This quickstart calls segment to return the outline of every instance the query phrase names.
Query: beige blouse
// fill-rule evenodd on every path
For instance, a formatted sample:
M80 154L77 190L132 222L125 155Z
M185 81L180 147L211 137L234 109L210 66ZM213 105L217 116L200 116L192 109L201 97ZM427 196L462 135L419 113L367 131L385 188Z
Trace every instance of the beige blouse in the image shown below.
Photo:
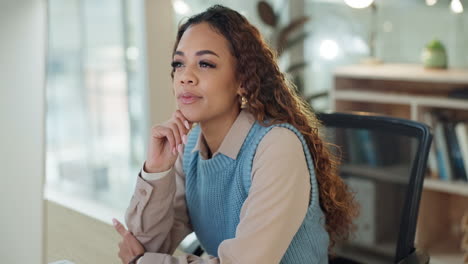
M260 142L254 158L252 170L252 182L249 194L241 209L239 224L234 238L223 241L218 248L218 258L211 256L206 260L191 254L177 257L171 256L179 244L192 230L187 210L185 196L185 175L182 168L182 157L179 156L173 168L167 172L157 173L146 173L143 169L137 179L136 187L125 217L128 228L144 246L147 252L139 259L138 264L152 264L219 263L266 264L279 263L293 238L305 218L310 198L310 178L302 145L297 136L287 128L275 127L268 132ZM243 109L233 124L215 155L221 153L235 159L255 119L251 114ZM193 151L199 150L203 159L207 158L207 146L202 133Z

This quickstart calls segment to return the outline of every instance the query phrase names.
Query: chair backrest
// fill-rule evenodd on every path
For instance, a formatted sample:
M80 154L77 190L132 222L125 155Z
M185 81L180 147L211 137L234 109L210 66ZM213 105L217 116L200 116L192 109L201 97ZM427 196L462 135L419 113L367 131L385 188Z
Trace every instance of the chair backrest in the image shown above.
M316 115L323 125L320 132L325 140L336 145L330 149L342 158L339 170L340 175L355 194L355 198L360 205L360 214L355 221L356 231L346 243L338 245L335 250L338 256L363 263L397 263L409 255L414 251L414 242L419 205L426 167L426 163L432 139L432 135L427 125L413 121L391 117L379 116L367 113L320 113Z

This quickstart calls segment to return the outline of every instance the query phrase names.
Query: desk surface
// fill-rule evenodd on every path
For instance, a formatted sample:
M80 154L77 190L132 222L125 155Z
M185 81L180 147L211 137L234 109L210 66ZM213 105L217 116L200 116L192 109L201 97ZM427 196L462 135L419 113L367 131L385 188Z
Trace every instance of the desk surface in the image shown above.
M121 263L118 257L118 244L120 240L119 236L114 230L112 226L47 200L47 229L46 233L47 257L47 263L59 260L66 259L78 264L109 263Z
M122 263L118 257L118 244L120 240L119 236L112 226L62 206L50 201L46 201L47 219L46 241L47 249L47 263L59 260L67 259L77 264L114 263ZM183 254L179 251L176 251L175 255Z

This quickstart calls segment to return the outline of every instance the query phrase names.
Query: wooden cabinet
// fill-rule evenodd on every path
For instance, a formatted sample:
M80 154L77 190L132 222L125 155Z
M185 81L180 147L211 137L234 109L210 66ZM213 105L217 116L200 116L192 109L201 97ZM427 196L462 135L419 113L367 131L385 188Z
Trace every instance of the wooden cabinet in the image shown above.
M381 114L425 122L427 113L442 112L450 114L460 120L468 120L468 97L460 98L468 89L468 70L461 69L439 70L430 70L418 65L392 64L383 64L381 65L356 65L339 68L334 72L335 84L330 94L331 102L331 108L335 111L358 111L373 112ZM460 246L462 238L461 221L463 214L468 213L468 182L461 180L440 180L438 175L428 175L425 180L424 189L421 200L417 231L416 243L417 247L427 250L431 256L431 263L463 263L463 253ZM462 92L455 97L454 91Z

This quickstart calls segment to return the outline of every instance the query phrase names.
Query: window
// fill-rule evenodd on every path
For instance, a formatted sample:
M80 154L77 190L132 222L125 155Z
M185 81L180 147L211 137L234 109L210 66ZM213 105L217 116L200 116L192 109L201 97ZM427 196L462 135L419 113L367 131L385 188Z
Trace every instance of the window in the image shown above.
M108 0L95 1L87 0L73 0L67 1L49 0L49 28L47 86L47 117L46 194L48 198L85 212L99 210L83 207L99 205L121 212L128 204L136 177L144 157L145 108L143 98L145 82L141 51L142 35L142 1L120 0L122 1ZM76 201L89 201L84 203Z

